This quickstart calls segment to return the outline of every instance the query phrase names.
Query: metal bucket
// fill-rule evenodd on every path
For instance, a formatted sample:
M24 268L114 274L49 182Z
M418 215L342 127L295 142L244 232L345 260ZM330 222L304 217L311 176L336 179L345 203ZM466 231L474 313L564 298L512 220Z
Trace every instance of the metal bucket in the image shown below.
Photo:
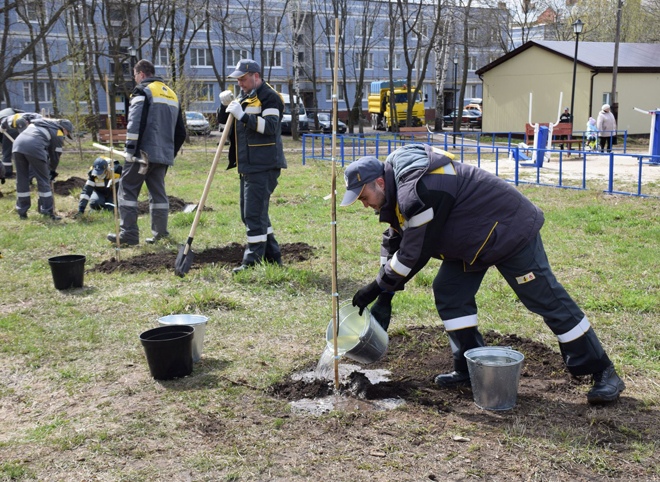
M483 409L490 410L508 410L513 408L516 402L520 375L524 358L523 354L508 347L480 347L467 350L464 355L467 361L475 405Z
M192 344L192 359L195 363L200 361L203 349L203 344L206 326L208 319L207 317L201 315L183 314L175 314L158 318L159 326L184 325L194 326L194 332Z
M339 308L339 324L337 337L338 353L363 364L369 364L380 360L385 354L389 341L387 333L373 317L368 308L364 309L362 316L359 315L359 308L352 306L350 301L343 303ZM331 320L326 332L327 347L334 352L333 327L333 320Z

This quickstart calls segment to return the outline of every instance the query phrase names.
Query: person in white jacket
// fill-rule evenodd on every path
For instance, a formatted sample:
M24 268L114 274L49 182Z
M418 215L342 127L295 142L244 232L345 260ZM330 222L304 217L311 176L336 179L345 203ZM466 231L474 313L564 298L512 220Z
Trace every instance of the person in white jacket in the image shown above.
M613 114L611 113L609 104L604 104L602 107L597 119L597 127L600 144L600 151L603 153L607 145L607 153L611 152L612 148L612 142L613 136L616 136L616 121Z

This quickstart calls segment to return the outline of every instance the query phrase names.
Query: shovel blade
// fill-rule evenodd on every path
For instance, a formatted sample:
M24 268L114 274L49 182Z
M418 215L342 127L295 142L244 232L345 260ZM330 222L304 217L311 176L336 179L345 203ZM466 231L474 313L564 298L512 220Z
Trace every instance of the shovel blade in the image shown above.
M190 270L194 259L194 253L189 245L180 245L177 257L175 263L175 274L180 277L184 277L186 273ZM185 251L186 246L188 246L187 254Z
M196 204L188 204L184 206L183 212L185 213L189 213L193 212L197 209L198 205Z

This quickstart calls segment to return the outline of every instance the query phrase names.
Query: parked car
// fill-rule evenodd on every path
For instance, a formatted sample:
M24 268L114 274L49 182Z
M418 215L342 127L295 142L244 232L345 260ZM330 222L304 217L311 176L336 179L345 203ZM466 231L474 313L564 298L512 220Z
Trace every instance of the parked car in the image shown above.
M319 125L323 133L332 133L332 115L325 113L320 113L316 116L318 116ZM347 125L340 120L337 120L337 133L342 134L347 131Z
M475 128L481 128L482 122L482 117L480 112L474 110L464 109L462 112L461 124L464 125ZM459 111L455 110L453 112L447 115L443 116L443 126L448 127L453 126L454 119Z
M190 111L185 112L186 127L189 133L193 133L197 135L208 135L211 130L210 123L202 113L198 112Z
M281 123L281 134L291 134L291 116L292 118L291 109L290 98L288 94L281 94L284 102L284 106L283 117ZM301 133L309 130L309 122L305 108L300 100L298 103L298 132Z

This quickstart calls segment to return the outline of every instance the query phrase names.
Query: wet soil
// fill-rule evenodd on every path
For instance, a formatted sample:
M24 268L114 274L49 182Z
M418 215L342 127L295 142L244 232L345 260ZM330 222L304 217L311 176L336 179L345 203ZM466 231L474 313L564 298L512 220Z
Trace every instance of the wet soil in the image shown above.
M179 251L175 252L165 252L145 253L131 257L123 258L119 261L113 257L109 260L104 261L89 270L94 272L111 273L118 271L134 273L141 272L158 272L164 270L174 270L176 259ZM216 264L229 267L234 267L240 265L243 257L244 246L238 243L231 243L227 245L198 252L193 249L194 256L191 270L206 264ZM283 263L300 262L311 258L314 254L314 248L306 243L285 243L280 245Z
M367 400L377 400L400 398L411 404L431 407L444 411L450 411L459 406L474 406L471 388L438 389L432 381L437 374L451 372L454 367L444 328L439 326L406 327L404 334L393 334L390 338L387 354L378 362L368 365L369 369L383 368L391 371L390 381L372 384L363 373L353 372L339 388L339 393ZM519 385L519 400L535 400L547 393L573 396L586 390L591 383L590 377L572 377L565 368L560 355L543 344L515 335L504 335L491 331L482 334L488 346L506 346L523 353L525 357ZM306 381L289 379L271 387L273 395L290 400L325 397L334 393L334 382L325 380ZM307 368L313 370L315 365ZM339 360L350 363L350 360Z

